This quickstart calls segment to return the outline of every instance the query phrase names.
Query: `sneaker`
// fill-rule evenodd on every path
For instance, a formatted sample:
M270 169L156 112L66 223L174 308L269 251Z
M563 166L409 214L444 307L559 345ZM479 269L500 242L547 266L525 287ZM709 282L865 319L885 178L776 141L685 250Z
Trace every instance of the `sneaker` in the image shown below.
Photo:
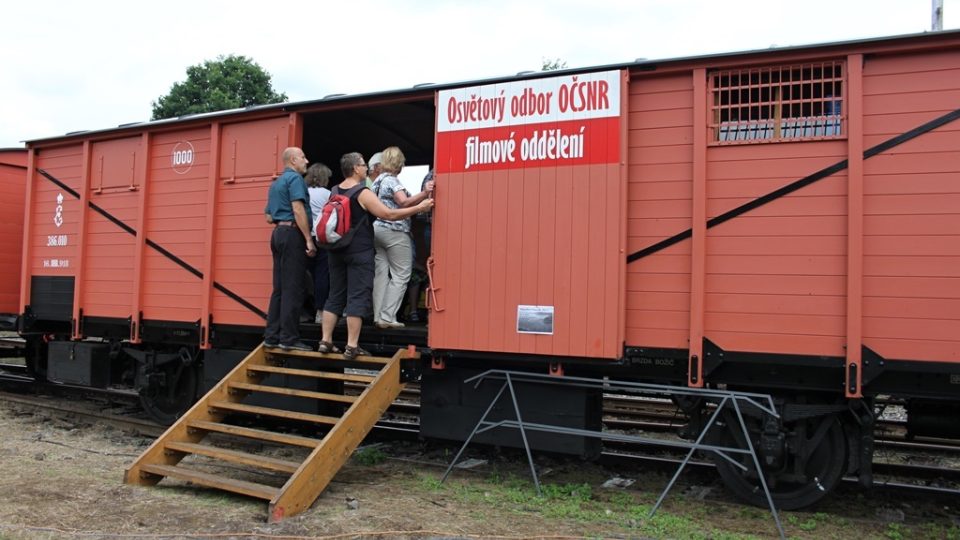
M381 321L375 325L382 329L392 329L401 328L405 327L405 324L400 322L391 322Z
M370 356L371 353L359 347L354 347L346 346L344 351L343 356L345 360L353 360L360 356Z
M330 342L322 341L319 344L317 351L324 354L334 353L334 354L342 352L335 345Z
M302 342L299 341L292 344L280 344L280 349L287 351L293 350L294 351L313 351L312 347Z
M415 323L420 322L420 320L419 316L417 312L411 312L407 319L408 322Z
M275 349L280 347L279 343L275 341L266 341L265 339L264 344L264 348L271 349Z

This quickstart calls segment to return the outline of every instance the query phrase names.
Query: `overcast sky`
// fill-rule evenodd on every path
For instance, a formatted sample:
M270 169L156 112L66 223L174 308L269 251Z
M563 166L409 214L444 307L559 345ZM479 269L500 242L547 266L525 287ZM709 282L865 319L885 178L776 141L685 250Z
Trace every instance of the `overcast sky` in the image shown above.
M540 69L544 59L561 58L570 68L623 62L641 58L655 59L924 32L931 28L931 0L519 0L452 1L424 0L409 2L382 0L251 2L245 1L165 0L161 2L32 0L4 4L0 37L0 148L22 146L20 141L61 135L69 131L111 128L123 123L149 120L152 101L167 93L174 82L185 80L185 68L223 54L248 55L272 75L274 88L295 101L316 99L332 93L357 93L403 88L424 82L442 83L480 79ZM960 28L960 0L944 0L944 29Z

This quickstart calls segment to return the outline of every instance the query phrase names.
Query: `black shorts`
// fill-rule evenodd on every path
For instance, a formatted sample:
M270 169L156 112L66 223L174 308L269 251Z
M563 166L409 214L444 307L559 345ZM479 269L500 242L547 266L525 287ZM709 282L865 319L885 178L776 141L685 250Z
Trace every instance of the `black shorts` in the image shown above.
M323 310L337 315L346 314L347 316L364 317L372 312L372 293L375 270L375 253L373 249L351 253L342 253L335 251L328 251L330 292Z

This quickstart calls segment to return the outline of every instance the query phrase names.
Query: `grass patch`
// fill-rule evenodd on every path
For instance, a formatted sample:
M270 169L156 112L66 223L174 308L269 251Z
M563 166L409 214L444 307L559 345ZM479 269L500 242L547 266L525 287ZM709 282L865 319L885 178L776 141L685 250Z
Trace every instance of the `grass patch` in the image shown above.
M353 455L353 459L359 464L365 466L372 466L377 465L385 461L388 457L378 446L369 446L356 450Z
M674 538L707 538L708 534L686 517L658 511L656 515L642 523L640 529L644 534L653 536L659 538L667 537Z
M904 536L905 532L903 527L898 523L890 523L887 528L885 532L885 537L891 540L901 540L906 537Z
M812 532L816 530L820 524L827 523L830 518L826 513L818 512L811 515L809 514L788 514L785 519L786 523L805 532Z
M745 537L702 528L699 518L672 513L661 508L654 517L648 517L652 505L644 501L649 495L633 491L613 490L598 490L589 482L562 482L541 484L542 494L538 494L530 478L493 472L484 480L472 479L464 481L455 479L442 485L436 475L422 475L417 481L422 489L448 497L473 507L475 511L488 514L520 514L564 521L587 530L622 530L631 535L661 538L720 538L732 540Z
M419 485L425 490L429 492L435 492L439 491L443 488L443 484L441 484L441 480L439 476L431 475L420 475L418 479Z
M556 524L557 529L590 537L665 538L739 540L773 537L776 532L771 514L767 508L705 502L679 493L672 493L653 517L648 514L661 491L646 489L609 489L599 487L603 476L591 480L580 474L560 474L541 484L542 494L538 494L532 480L525 473L500 469L485 474L455 475L442 485L439 474L422 473L409 479L418 489L431 494L430 499L450 501L456 507L469 507L471 517L479 521L531 523L540 520ZM894 523L855 523L850 517L826 512L801 512L780 512L780 517L788 537L802 539L824 539L837 540L849 538L853 527L861 538L960 540L960 529L947 522L916 524Z

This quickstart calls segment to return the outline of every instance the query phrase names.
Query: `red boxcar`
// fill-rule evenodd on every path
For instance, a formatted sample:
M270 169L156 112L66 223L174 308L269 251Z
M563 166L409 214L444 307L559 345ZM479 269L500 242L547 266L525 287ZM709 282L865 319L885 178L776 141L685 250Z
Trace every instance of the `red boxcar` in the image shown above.
M23 240L24 209L23 202L25 193L27 176L27 152L25 148L0 149L0 275L5 276L0 282L0 324L9 329L13 329L12 321L20 309L19 295L21 263L21 255Z
M753 427L766 455L781 507L800 506L815 501L849 471L869 480L874 397L882 393L905 398L913 435L960 436L957 419L960 376L960 32L941 33L580 69L254 108L128 126L29 142L27 214L21 293L24 335L54 334L61 341L94 337L121 344L135 370L111 368L106 380L122 379L148 396L162 396L201 358L209 380L229 367L232 350L249 349L260 339L270 286L269 226L261 218L267 187L280 170L280 152L292 144L336 170L341 154L400 145L411 164L435 164L438 181L432 231L433 302L429 326L382 333L363 331L371 347L428 341L435 369L424 372L421 429L426 436L466 437L481 405L464 394L462 378L485 367L498 366L773 391L785 408L776 432L758 421ZM600 413L594 394L539 394L532 415L580 427L599 425ZM188 380L176 400L155 398L154 407L173 416L192 400L198 381ZM748 479L721 463L727 485L757 503ZM39 373L61 362L53 352L36 360ZM683 404L694 420L703 412L700 403ZM566 444L546 437L533 442L556 449ZM596 449L585 445L561 448L585 454Z

